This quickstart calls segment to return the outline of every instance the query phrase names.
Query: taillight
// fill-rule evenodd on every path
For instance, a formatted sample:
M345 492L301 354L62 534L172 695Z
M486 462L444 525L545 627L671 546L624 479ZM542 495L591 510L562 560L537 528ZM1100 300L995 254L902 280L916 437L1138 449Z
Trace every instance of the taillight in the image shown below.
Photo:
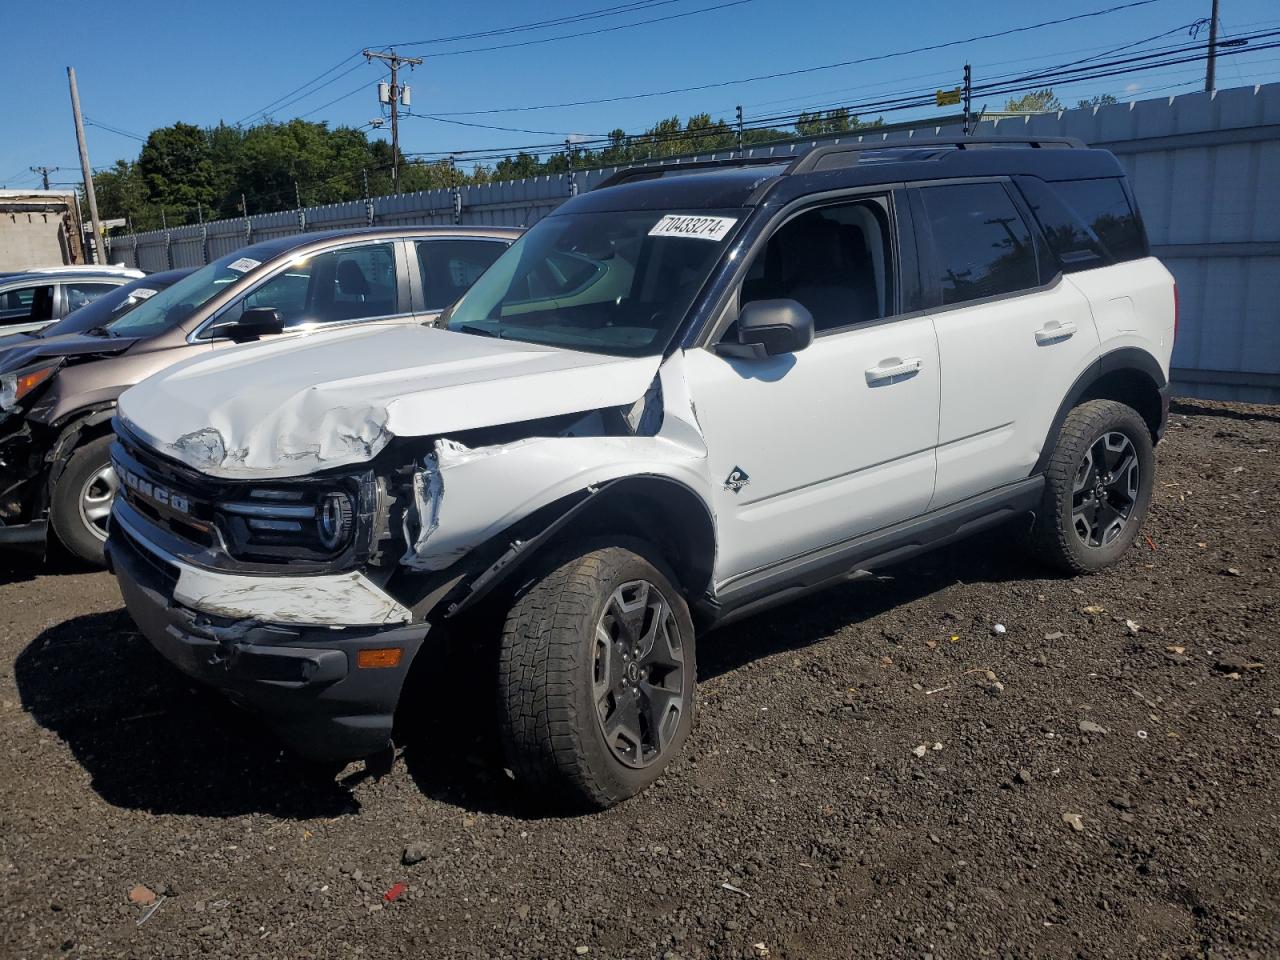
M1178 316L1179 310L1177 285L1175 280L1173 287L1173 341L1176 342L1178 323Z

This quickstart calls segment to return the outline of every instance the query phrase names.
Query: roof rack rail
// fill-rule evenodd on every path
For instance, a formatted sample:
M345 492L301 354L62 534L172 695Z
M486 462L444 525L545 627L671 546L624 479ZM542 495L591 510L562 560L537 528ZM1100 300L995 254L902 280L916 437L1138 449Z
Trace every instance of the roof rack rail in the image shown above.
M615 172L592 189L596 190L635 180L659 177L667 173L681 173L719 168L761 165L781 165L787 158L768 156L730 156L716 159L652 163L626 167Z
M846 155L849 165L858 162L860 153L876 150L948 147L960 150L983 149L1006 147L1025 147L1041 149L1083 149L1087 147L1079 138L1055 136L960 136L917 138L896 141L879 140L832 144L814 147L792 161L784 172L788 176L846 164L823 162Z

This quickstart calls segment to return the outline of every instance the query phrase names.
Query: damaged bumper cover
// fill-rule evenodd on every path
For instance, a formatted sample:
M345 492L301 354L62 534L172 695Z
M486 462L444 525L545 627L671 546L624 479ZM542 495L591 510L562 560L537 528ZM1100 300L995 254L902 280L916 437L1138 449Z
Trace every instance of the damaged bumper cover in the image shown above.
M47 538L47 522L44 516L44 503L40 493L49 441L31 429L24 419L14 418L0 426L0 547L42 550Z
M358 574L293 577L272 579L219 573L194 567L158 548L148 537L148 522L117 500L108 547L108 561L117 578L129 613L155 649L185 674L224 693L235 702L260 714L278 737L301 756L325 760L351 760L374 753L389 744L397 705L407 672L429 629L427 623L410 624L408 611ZM398 649L393 666L360 667L360 651Z

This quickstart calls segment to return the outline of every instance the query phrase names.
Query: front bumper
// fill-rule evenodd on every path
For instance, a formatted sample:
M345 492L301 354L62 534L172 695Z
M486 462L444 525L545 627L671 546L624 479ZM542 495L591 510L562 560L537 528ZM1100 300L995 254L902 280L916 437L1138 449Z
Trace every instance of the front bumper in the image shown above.
M42 552L47 539L46 505L42 493L47 475L48 440L43 440L20 418L13 418L0 429L0 548L13 548Z
M231 618L202 610L198 600L185 602L174 598L183 575L196 574L202 584L216 584L220 577L237 583L245 579L192 568L149 543L137 522L120 524L121 504L118 500L107 548L108 565L116 575L127 608L139 628L157 651L185 674L226 694L235 702L260 714L272 732L297 754L319 760L351 760L379 751L390 742L395 711L407 672L429 629L428 624L382 623L360 626L270 622L252 617ZM357 666L357 654L365 648L401 648L398 666L362 669ZM305 590L307 578L298 577L254 578L274 594L294 581ZM252 590L242 602L252 603Z

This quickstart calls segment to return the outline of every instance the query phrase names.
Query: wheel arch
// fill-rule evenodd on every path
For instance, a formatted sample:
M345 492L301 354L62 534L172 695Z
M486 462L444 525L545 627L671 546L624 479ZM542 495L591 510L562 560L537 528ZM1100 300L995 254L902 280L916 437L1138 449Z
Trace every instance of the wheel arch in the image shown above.
M84 443L111 433L111 421L116 409L115 401L96 404L76 411L65 418L57 425L58 435L47 456L49 466L47 488L52 490L74 451Z
M1158 442L1163 432L1167 408L1168 383L1160 364L1152 354L1139 348L1127 347L1106 354L1094 361L1077 379L1062 402L1049 429L1032 473L1042 473L1046 467L1063 424L1072 409L1089 400L1104 399L1121 402L1135 409L1142 417L1151 432L1153 442Z
M463 612L503 585L510 587L526 574L532 561L564 548L568 543L612 535L652 545L677 578L680 589L691 602L710 588L716 553L715 522L705 500L682 481L660 474L626 475L588 487L556 500L499 533L462 560L467 572L453 582L462 588L435 595L420 611L441 608L450 618Z

